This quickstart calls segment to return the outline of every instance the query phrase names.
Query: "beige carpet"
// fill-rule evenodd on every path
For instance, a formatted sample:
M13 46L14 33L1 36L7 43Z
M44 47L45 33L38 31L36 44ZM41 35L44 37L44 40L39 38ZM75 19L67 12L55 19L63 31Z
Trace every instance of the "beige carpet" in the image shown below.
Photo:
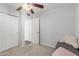
M23 47L17 47L10 49L9 49L5 51L0 53L1 56L50 56L54 50L54 49L49 47L43 46L36 44L32 43L28 45L26 45Z

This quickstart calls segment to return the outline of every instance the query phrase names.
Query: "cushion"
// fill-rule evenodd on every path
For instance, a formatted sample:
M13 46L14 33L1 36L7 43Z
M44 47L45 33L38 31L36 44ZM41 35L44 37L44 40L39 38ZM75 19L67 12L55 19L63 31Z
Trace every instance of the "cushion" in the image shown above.
M79 36L77 36L78 40L77 39L78 43L78 47L79 45Z
M68 50L62 47L58 47L60 48L56 49L52 55L53 56L75 56L77 55Z
M78 50L71 45L64 42L58 42L56 46L55 50L59 48L60 47L62 47L72 52L78 56L79 56L79 50Z
M68 35L66 35L63 40L63 42L64 42L71 45L75 48L79 48L78 45L77 39L78 41L77 37Z

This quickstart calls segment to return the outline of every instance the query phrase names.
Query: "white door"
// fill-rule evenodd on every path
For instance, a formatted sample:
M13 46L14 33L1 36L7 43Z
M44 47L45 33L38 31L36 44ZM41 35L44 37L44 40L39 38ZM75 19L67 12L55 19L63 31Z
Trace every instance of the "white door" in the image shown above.
M32 42L35 43L39 44L39 17L35 18L33 18L32 23Z
M17 17L11 16L6 14L0 13L0 51L3 51L9 48L10 48L14 47L18 45L18 18Z
M39 17L36 17L32 18L31 16L27 16L26 11L22 11L22 20L24 20L23 24L24 22L24 41L32 41L30 42L35 43L39 44Z

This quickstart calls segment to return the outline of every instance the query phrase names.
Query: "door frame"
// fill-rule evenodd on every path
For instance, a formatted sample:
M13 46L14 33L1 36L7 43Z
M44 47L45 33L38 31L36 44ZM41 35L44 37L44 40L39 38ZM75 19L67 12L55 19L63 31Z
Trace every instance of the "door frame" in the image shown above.
M22 18L22 14L23 10L22 10L20 11L19 12L19 22L18 29L19 27L18 31L19 29L18 37L19 37L18 41L18 45L21 45L23 48L24 44L24 32L25 34L24 29L24 20ZM40 41L40 16L38 16L39 22L39 44L38 42L39 46L41 42Z

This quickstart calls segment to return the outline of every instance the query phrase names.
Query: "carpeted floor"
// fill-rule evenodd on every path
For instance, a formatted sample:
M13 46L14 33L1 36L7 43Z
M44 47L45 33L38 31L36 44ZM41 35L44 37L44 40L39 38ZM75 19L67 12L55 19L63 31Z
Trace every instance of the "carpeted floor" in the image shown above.
M28 45L26 45L23 47L17 47L10 49L9 49L5 51L0 53L1 56L50 56L54 50L54 49L49 47L43 46L36 44L32 43Z

